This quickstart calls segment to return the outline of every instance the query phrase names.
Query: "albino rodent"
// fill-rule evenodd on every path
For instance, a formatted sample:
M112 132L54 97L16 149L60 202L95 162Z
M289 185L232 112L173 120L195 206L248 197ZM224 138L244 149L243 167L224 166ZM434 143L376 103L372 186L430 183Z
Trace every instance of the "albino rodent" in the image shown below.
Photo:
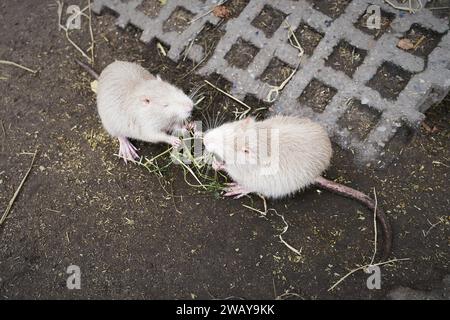
M108 65L99 76L88 66L82 62L76 61L98 80L97 91L97 107L103 126L111 136L118 138L120 146L119 151L119 156L124 158L125 162L139 158L135 148L128 139L129 138L155 143L163 142L178 147L182 141L177 137L169 133L182 129L184 121L190 116L194 105L191 99L178 88L162 80L159 76L155 77L140 65L130 62L116 61Z
M372 210L375 205L373 200L363 193L335 182L325 179L321 175L329 166L332 154L331 142L326 131L318 124L306 118L283 116L277 116L258 122L251 118L224 124L205 133L203 142L207 151L221 159L213 161L213 169L218 170L224 170L235 182L230 184L226 191L226 196L234 196L238 198L249 193L257 193L269 198L279 198L290 195L311 185L319 187L359 201ZM384 248L383 257L387 258L390 253L392 238L390 225L383 211L377 208L377 218L382 227L384 235Z

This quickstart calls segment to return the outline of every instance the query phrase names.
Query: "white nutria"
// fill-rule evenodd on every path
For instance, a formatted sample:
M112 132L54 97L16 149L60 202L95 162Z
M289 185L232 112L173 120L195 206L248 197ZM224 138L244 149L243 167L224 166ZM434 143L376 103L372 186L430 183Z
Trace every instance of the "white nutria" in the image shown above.
M218 170L224 170L234 181L226 190L226 196L233 196L238 198L249 193L257 193L265 197L276 199L290 195L311 185L315 185L319 187L357 200L373 210L375 206L374 201L366 195L356 190L326 179L321 176L329 166L332 154L332 146L326 130L318 124L308 119L288 116L275 116L262 121L256 121L252 118L226 123L205 133L203 141L207 152L211 153L220 159L213 162L213 169ZM389 256L391 244L391 231L390 226L382 210L378 208L377 213L378 220L382 226L384 235L384 257Z
M129 138L155 143L163 142L176 146L180 146L180 139L171 133L181 129L185 120L190 116L193 108L193 101L178 88L162 80L159 76L155 77L141 66L135 63L120 61L116 61L108 65L99 76L88 66L80 62L76 61L93 76L98 78L97 93L97 107L103 126L109 134L119 139L119 156L123 157L125 161L139 158L135 148L128 139Z

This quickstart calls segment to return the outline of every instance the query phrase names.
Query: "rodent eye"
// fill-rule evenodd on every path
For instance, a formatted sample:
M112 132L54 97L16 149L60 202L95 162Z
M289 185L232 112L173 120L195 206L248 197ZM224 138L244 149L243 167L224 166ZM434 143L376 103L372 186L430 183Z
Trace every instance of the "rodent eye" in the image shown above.
M163 107L168 107L168 104L164 104Z

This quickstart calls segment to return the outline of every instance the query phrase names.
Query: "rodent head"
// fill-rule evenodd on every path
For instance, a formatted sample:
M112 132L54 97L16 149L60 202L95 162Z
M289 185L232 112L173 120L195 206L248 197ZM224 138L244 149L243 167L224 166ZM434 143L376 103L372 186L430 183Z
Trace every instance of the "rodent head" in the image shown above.
M168 83L162 80L159 75L156 78L147 80L137 86L135 90L135 96L138 101L138 105L146 110L150 110L157 113L162 114L182 120L183 120L189 117L193 109L194 103L184 92L175 86Z
M240 161L247 159L257 159L257 150L256 146L257 142L256 135L256 124L254 118L249 117L243 120L226 123L216 128L210 130L205 133L203 140L206 151L215 154L227 163L242 164Z

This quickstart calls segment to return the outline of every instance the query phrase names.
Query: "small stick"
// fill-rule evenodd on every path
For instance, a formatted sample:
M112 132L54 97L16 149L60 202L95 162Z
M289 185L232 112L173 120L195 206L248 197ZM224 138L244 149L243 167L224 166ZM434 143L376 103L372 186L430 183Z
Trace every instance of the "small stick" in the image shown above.
M93 59L86 54L70 37L69 34L69 29L61 24L60 13L60 11L63 5L64 4L59 1L57 1L58 7L58 11L59 19L58 23L59 25L59 29L61 29L65 31L65 33L66 37L70 44L86 58L89 62L91 64L93 63ZM90 9L90 3L89 1L89 5L84 8L73 17L73 19L81 15L86 16L90 20L89 16L84 13L85 10ZM91 44L91 54L93 54L93 41Z
M443 217L440 217L438 222L434 223L434 224L432 223L428 220L427 220L430 225L429 229L426 231L422 230L422 232L425 238L426 237L427 237L432 230L439 225L444 222L444 221Z
M291 45L295 48L299 50L299 54L298 55L299 57L303 56L304 52L304 50L301 45L292 28L290 24L286 21L285 21L288 31L288 39ZM294 38L295 44L293 42L291 38L292 36L293 40Z
M401 6L397 5L393 3L389 0L385 0L386 4L387 3L394 8L400 10L408 11L408 12L413 14L417 11L421 10L423 7L421 0L416 0L418 4L418 7L416 8L412 8L412 3L413 2L409 1L409 7Z
M212 12L213 12L215 8L222 5L228 1L229 0L224 0L219 3L215 5L209 10L198 17L193 19L190 22L189 20L189 24L191 24L206 16Z
M423 34L422 36L417 42L414 46L413 49L414 51L417 50L417 49L420 45L426 38Z
M279 94L280 91L284 89L284 88L287 84L292 78L297 71L299 66L298 64L297 66L287 78L278 86L270 86L272 87L269 92L266 98L267 101L269 102L273 102L278 98ZM275 95L272 99L272 96L275 92Z
M219 88L215 86L207 80L204 80L205 82L206 83L223 94L227 96L240 104L244 106L248 109L244 114L248 113L251 109L251 107L246 104L230 94Z
M278 213L275 209L270 209L273 210L276 214L277 216L281 217L283 222L285 225L284 229L283 230L278 236L281 242L288 248L299 256L301 256L302 250L302 248L299 250L295 248L285 241L282 237L282 235L286 233L289 227L289 226L284 217L284 215Z
M377 225L376 220L377 214L377 196L375 188L373 189L374 197L374 213L373 217L374 235L374 251L371 260L370 264L371 266L374 262L377 251L377 243L378 239L377 230Z
M393 259L383 262L378 263L371 265L368 264L352 270L349 272L335 283L335 284L328 289L328 291L332 291L338 285L348 277L357 271L365 269L370 266L379 266L395 262L401 261L405 261L412 260L409 258L404 258L400 259Z
M36 150L33 155L33 157L30 165L26 173L11 199L8 204L0 220L0 226L1 226L7 217L15 201L31 171L35 161L36 156L38 151Z
M34 74L38 73L37 72L36 70L33 70L24 66L21 65L14 62L9 61L5 60L0 60L0 64L2 64L11 65L22 69Z
M89 28L91 40L91 46L89 49L91 53L91 62L93 66L94 64L94 51L95 43L92 26L92 15L91 4L91 0L88 0L89 12Z
M164 48L160 42L157 42L157 47L163 56L166 57L167 55L167 54Z

